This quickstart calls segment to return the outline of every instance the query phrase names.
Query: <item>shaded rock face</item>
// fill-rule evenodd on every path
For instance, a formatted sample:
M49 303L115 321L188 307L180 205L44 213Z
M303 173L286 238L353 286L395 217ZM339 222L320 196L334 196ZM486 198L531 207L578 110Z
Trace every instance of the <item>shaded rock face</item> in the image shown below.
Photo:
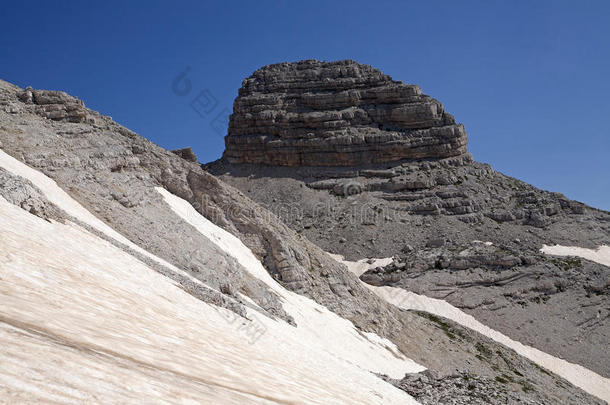
M170 151L173 153L188 161L193 162L197 162L197 158L191 147L186 147L188 148L184 148Z
M252 163L276 166L354 166L363 164L388 162L411 158L444 158L466 154L467 136L463 126L447 113L440 102L422 93L419 87L396 81L374 68L351 61L328 62L308 61L270 65L256 71L244 81L234 104L234 110L230 120L224 157L229 163Z

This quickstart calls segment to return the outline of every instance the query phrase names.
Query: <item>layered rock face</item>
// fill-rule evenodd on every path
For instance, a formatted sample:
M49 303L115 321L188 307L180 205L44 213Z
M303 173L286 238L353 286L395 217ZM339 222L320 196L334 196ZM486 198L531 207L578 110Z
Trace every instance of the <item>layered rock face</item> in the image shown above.
M37 90L28 87L18 95L19 99L26 104L30 105L32 112L49 119L57 121L62 121L78 123L88 122L93 123L94 119L88 112L82 100L61 91Z
M463 126L447 113L440 102L422 93L419 87L396 81L374 68L351 61L328 62L308 61L270 65L256 71L244 81L234 104L234 111L230 119L225 151L223 156L229 163L252 163L276 166L354 166L363 164L388 162L411 158L445 158L466 154L467 136Z

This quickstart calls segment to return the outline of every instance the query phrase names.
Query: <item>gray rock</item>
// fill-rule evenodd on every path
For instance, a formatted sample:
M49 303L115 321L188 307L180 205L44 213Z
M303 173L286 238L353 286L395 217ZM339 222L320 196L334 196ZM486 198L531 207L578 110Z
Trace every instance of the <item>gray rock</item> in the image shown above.
M34 112L42 116L57 121L82 122L95 121L87 111L82 101L61 91L36 90L28 87L17 96L24 103L34 105Z
M406 158L438 158L461 155L466 152L467 136L463 126L455 123L454 117L445 112L441 103L421 93L419 87L398 82L374 68L351 61L325 62L307 60L294 63L284 63L266 66L256 71L242 83L230 120L224 158L231 163L258 163L288 166L349 166L367 163L396 161ZM391 172L382 175L392 177Z
M453 224L460 233L451 235L442 226L447 217L452 218L436 191L451 193L455 190L427 189L417 191L425 202L437 205L438 216L426 218L427 227L421 227L423 217L411 213L395 221L384 220L399 213L404 201L389 201L380 197L381 191L368 191L366 178L373 182L417 178L418 171L455 170L460 177L491 174L484 165L474 164L467 155L430 162L412 162L391 168L401 176L358 177L359 169L311 171L301 177L273 171L271 176L257 177L255 172L248 170L243 178L228 178L251 196L262 200L268 209L256 203L237 189L202 169L200 165L168 152L93 111L85 109L85 114L95 118L95 122L72 122L68 119L50 121L27 94L22 102L16 97L24 91L0 80L0 104L20 103L23 113L16 115L0 110L0 141L5 152L51 177L61 187L107 224L143 248L171 263L219 291L213 294L124 246L119 246L172 280L198 299L231 309L242 316L247 303L235 301L234 295L245 294L258 304L253 309L294 323L284 311L276 295L174 213L153 188L163 187L190 202L193 207L211 221L241 239L263 263L266 269L286 288L307 296L353 323L358 330L375 333L392 341L400 352L442 375L452 375L458 369L487 379L516 366L525 381L532 383L543 398L556 398L573 403L595 403L594 399L562 380L543 372L511 351L479 335L451 323L409 311L401 311L377 298L352 274L308 239L312 239L326 250L370 257L387 257L390 251L411 243L414 252L426 252L421 243L434 235L444 235L455 244L472 235L468 225L456 220ZM331 194L332 188L316 189L303 186L325 179L360 182L364 187L361 193L348 198ZM17 206L26 201L25 209L42 196L18 186L0 188ZM387 279L397 285L405 280L400 276L413 268L408 260L401 260L394 275ZM273 206L299 208L295 214L284 217L295 230L281 222ZM588 283L590 292L603 287L601 272ZM561 221L570 205L564 204L561 212L551 217L550 227ZM552 289L569 291L577 283L552 284ZM484 359L476 350L477 345L484 345L492 356ZM418 382L434 384L433 377L426 375ZM482 228L481 237L489 237L487 228ZM497 395L488 402L503 403ZM302 223L311 225L301 235ZM506 232L506 237L515 238L514 232ZM520 393L521 386L508 390ZM395 193L414 193L410 189ZM455 195L449 198L473 198ZM371 170L388 170L379 166ZM462 180L468 185L475 180Z
M197 162L197 158L195 154L192 149L192 148L189 147L180 149L170 151L188 161L193 162Z
M429 240L426 244L426 247L431 248L437 248L442 247L445 243L444 239L438 238L436 239Z

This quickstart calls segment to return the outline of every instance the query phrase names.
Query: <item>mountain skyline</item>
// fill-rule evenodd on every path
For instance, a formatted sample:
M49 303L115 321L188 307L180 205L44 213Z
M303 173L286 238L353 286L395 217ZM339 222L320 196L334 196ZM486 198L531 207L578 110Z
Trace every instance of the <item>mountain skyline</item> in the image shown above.
M283 2L275 0L50 2L7 2L0 19L0 403L141 403L419 405L610 404L610 138L606 121L610 113L609 2L596 0L579 4L568 1L333 1Z
M186 3L169 9L159 2L142 7L111 2L100 5L54 5L36 1L34 7L10 3L0 18L4 56L0 76L18 85L66 91L84 100L86 104L168 149L191 146L203 163L215 160L223 153L226 128L212 123L217 116L230 111L242 79L261 66L278 62L315 58L321 60L353 59L378 67L397 80L420 86L425 93L436 95L466 128L470 138L469 149L477 160L489 163L497 170L602 209L610 210L610 168L606 155L610 147L604 117L610 114L605 95L610 89L605 76L609 69L610 53L604 43L610 33L603 16L609 11L606 2L592 2L575 9L567 2L470 3L462 6L446 2L425 5L384 3L376 8L364 2L346 4L283 6L268 2L256 7L244 2L233 3L239 14L212 3ZM194 98L206 89L217 102L216 110L202 118L190 105ZM172 90L172 81L188 68L193 92L181 97ZM28 24L38 27L36 33L28 29Z

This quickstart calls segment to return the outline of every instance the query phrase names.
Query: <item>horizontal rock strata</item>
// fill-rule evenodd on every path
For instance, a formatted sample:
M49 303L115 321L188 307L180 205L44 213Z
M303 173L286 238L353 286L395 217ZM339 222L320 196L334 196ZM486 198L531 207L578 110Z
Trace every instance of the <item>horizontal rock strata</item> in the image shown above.
M327 62L309 60L295 63L284 63L266 66L256 71L244 81L235 102L229 125L224 158L231 163L251 163L287 166L350 166L372 163L380 163L412 158L444 158L466 154L467 136L463 126L456 123L452 115L446 113L440 102L422 93L419 87L396 81L374 68L351 61Z
M34 108L33 112L39 115L52 120L80 123L89 122L94 122L94 119L91 117L82 101L61 91L41 90L36 90L29 87L22 91L18 96L21 101L27 104L33 104Z

